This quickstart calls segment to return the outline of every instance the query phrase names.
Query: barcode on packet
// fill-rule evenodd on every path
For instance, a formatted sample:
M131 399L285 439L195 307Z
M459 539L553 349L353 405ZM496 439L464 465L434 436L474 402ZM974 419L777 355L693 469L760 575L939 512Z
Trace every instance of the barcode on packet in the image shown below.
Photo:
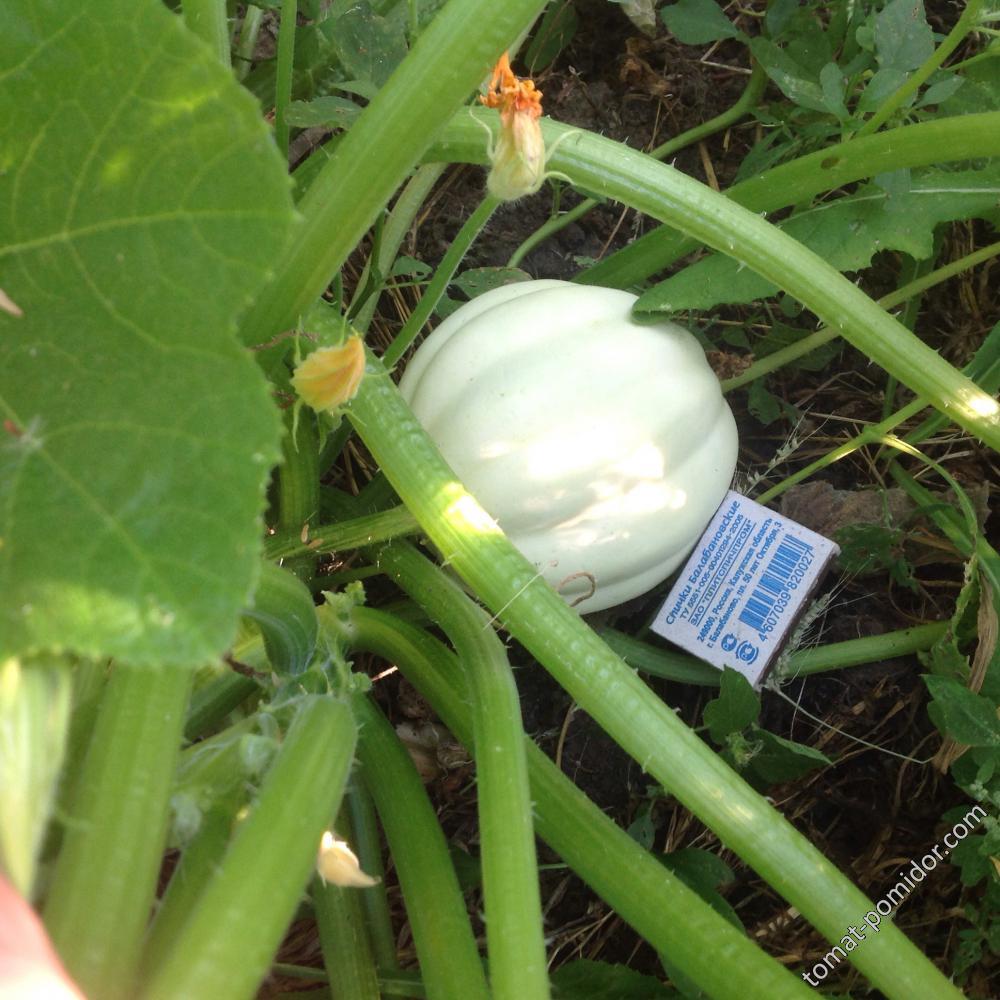
M812 555L813 547L803 540L793 536L787 536L779 546L739 616L739 621L760 632L765 628L767 616L772 610L791 580L804 555Z
M731 667L743 673L755 686L762 680L838 547L826 538L730 490L702 536L652 624L653 631L718 668Z

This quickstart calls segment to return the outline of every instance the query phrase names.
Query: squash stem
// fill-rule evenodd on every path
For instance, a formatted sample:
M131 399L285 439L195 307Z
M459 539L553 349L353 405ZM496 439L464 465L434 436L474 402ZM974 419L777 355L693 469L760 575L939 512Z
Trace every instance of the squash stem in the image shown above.
M192 674L189 670L116 663L105 685L86 757L69 809L63 840L43 914L49 933L71 975L87 995L106 1000L132 996L136 969L157 882L166 838L170 796Z
M369 781L403 891L408 916L418 954L422 978L429 996L452 997L486 1000L490 995L462 893L437 817L411 759L384 716L367 698L358 696L353 705L360 724L359 758ZM321 609L321 619L328 622L333 616Z
M549 995L530 796L518 694L503 645L484 612L435 566L407 543L396 540L379 551L379 563L452 639L462 662L471 699L474 725L481 855L491 989L496 999L521 1000Z
M0 849L0 871L10 884L2 886L7 893L11 888L27 900L32 898L40 851L52 817L67 744L73 683L70 658L52 656L25 662L13 657L0 659Z
M418 532L419 525L411 513L403 506L397 506L389 510L313 529L303 542L301 531L288 531L274 534L265 539L265 556L272 560L293 558L306 553L341 551Z
M791 654L784 669L773 675L775 680L781 682L812 674L870 663L929 649L948 630L949 622L933 622L887 633L797 650ZM597 633L624 661L637 670L677 682L707 686L719 686L722 675L720 671L694 658L641 641L609 627L603 627Z
M201 899L161 963L153 972L138 995L144 1000L235 1000L252 995L268 968L295 911L315 861L321 833L333 817L341 798L354 751L356 729L348 704L327 696L304 696L247 818L242 821L211 882L204 888Z
M325 883L317 874L313 879L310 889L327 976L332 995L341 1000L380 1000L377 970L361 894L370 890ZM337 835L346 840L353 848L355 841L345 802L334 828Z
M901 274L905 276L904 286L912 283L932 272L940 249L940 241L935 239L934 252L923 260L904 254L901 263ZM922 303L922 293L908 297L898 315L900 321L908 330L915 331ZM888 374L883 392L882 407L882 418L887 419L893 412L899 386L894 376Z
M668 140L650 151L649 155L658 160L665 160L686 148L732 126L752 110L759 103L767 84L767 74L760 65L754 62L746 87L738 100L724 112ZM562 215L556 215L541 226L518 247L507 263L509 267L518 267L527 255L543 242L588 213L599 204L598 200L588 197Z
M319 444L315 413L305 407L296 416L291 408L284 413L285 432L282 441L283 460L278 473L277 503L278 507L277 528L284 536L309 538L309 527L319 514ZM293 572L301 579L307 579L315 573L316 553L307 548L305 553L285 562L285 567Z
M204 888L209 884L228 845L237 810L243 802L243 796L231 789L212 803L203 814L200 827L191 842L184 847L180 860L160 901L144 947L142 963L144 979L165 960L178 936L200 900Z
M93 741L93 733L110 672L109 664L106 659L87 659L79 660L73 671L73 701L66 746L57 795L60 810L67 814L75 794L78 780L86 760L88 749Z
M376 268L381 277L377 286L355 312L355 301L351 303L350 312L354 313L351 325L361 333L367 331L379 300L379 293L384 286L402 242L413 223L423 203L445 170L447 165L442 163L428 163L419 167L398 196L386 220L377 254L374 258ZM369 274L373 265L373 259L369 258L356 285L359 290L367 287Z
M375 960L380 972L386 974L399 972L396 944L384 881L385 867L383 863L381 838L372 793L361 774L349 784L346 797L355 839L354 847L363 871L380 880L379 884L361 891L361 899L366 912ZM377 777L372 779L374 785L379 781Z
M264 12L263 8L252 4L248 4L240 28L235 55L235 72L238 80L243 81L250 71L257 42L263 20Z
M259 690L259 684L251 677L229 669L210 680L192 696L185 725L184 735L186 739L193 740L202 736L223 721L227 715ZM259 654L262 669L268 669L264 652L263 641L258 637Z

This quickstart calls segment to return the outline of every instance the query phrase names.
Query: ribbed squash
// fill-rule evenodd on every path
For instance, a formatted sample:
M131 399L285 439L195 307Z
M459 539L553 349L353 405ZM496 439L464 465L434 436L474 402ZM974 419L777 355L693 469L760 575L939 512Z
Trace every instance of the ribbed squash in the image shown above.
M735 421L696 338L676 324L639 325L630 317L634 296L621 291L539 279L506 286L481 295L452 314L424 341L408 364L399 387L461 480L544 577L583 612L600 610L642 594L666 578L688 554L727 491L735 468L738 442Z

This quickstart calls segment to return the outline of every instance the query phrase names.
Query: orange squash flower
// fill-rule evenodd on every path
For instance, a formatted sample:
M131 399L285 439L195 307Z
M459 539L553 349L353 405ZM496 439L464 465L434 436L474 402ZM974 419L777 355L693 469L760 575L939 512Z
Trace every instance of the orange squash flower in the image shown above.
M542 94L531 79L519 79L511 69L509 55L505 52L495 65L487 93L479 98L483 105L500 110L501 129L495 148L491 147L489 152L492 168L487 179L488 190L499 199L509 201L537 192L545 179L546 154L539 121L542 111Z
M344 344L336 347L320 348L309 355L296 368L291 381L300 398L308 405L318 411L334 410L350 401L356 394L365 370L365 352L362 338L352 335Z

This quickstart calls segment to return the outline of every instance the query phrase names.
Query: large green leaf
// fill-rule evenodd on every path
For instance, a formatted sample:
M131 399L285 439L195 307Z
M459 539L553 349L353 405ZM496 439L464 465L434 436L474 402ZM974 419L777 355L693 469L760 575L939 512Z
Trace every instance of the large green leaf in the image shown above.
M898 171L879 182L865 185L852 195L814 205L778 225L841 271L856 271L868 266L878 250L898 250L922 260L932 253L934 228L941 222L957 219L995 216L1000 205L1000 165L992 163L984 168L954 171L931 167L911 179L908 171ZM638 312L674 312L688 309L705 310L722 303L745 304L777 293L778 287L730 257L716 254L707 256L644 293L636 306Z
M288 237L293 216L286 177L254 102L173 15L155 0L110 0L94 5L45 0L14 0L5 7L0 63L0 287L24 315L0 315L0 655L54 647L145 662L190 662L216 654L227 646L259 572L259 524L268 470L278 457L279 422L262 376L235 338L235 324Z

